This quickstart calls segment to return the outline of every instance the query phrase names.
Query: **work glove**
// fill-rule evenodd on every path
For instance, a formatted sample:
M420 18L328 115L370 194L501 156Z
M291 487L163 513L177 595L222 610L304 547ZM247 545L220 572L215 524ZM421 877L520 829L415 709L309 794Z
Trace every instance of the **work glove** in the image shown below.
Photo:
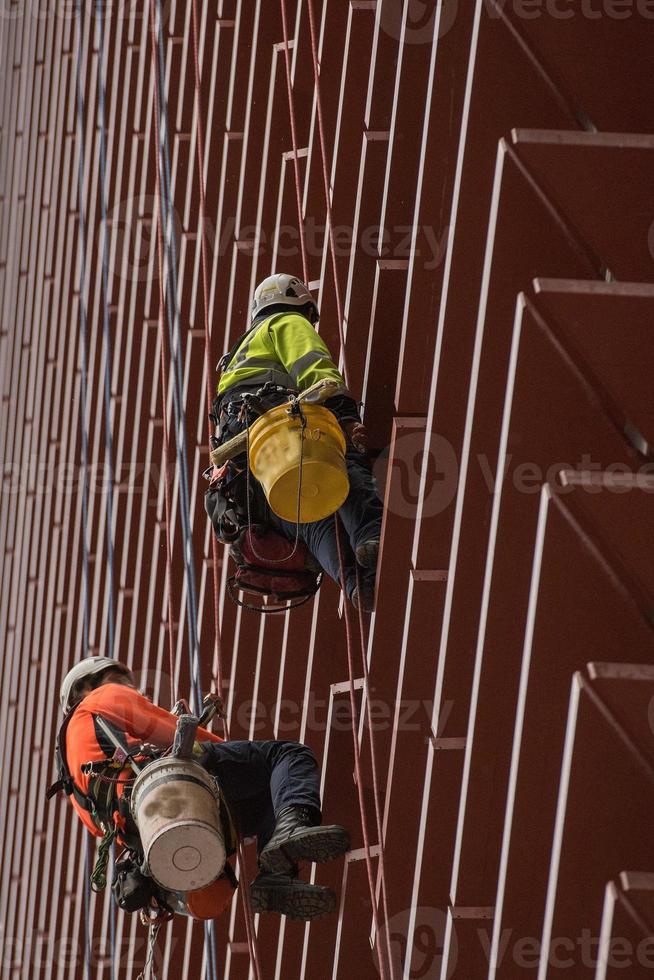
M362 454L367 454L369 447L367 431L363 423L355 419L350 419L342 422L342 427L348 439L356 450Z

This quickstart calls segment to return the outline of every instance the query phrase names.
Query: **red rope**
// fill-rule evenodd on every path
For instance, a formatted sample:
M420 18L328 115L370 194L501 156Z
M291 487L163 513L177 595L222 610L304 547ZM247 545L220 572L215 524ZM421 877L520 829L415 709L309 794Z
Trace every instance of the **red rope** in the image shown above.
M309 277L305 232L302 212L301 185L299 168L298 147L295 111L292 90L289 39L285 0L280 0L284 45L287 90L292 141L296 199L304 281L308 287Z
M205 356L208 437L209 443L213 433L210 415L212 404L212 371L211 340L209 326L209 285L205 230L206 204L204 182L204 136L202 120L201 85L199 54L199 21L197 0L192 1L192 24L195 84L197 165L200 200L198 233L200 237L204 316ZM261 980L262 973L259 958L243 842L239 839L237 850L249 953L256 980ZM218 563L217 540L211 531L212 549L215 654L216 656L218 685L221 695L223 688L222 647L220 632L219 606L220 586L218 575ZM229 739L228 721L226 716L223 720L225 738Z
M172 550L170 534L171 512L170 493L169 438L167 415L168 374L167 369L167 347L164 322L165 316L165 301L163 259L163 234L161 218L161 198L160 177L158 156L159 152L159 119L158 110L155 106L154 118L155 126L155 198L157 214L157 238L159 293L158 325L160 341L162 393L163 449L165 513L166 561L168 597L168 637L171 708L176 701L175 668L172 591ZM155 83L155 96L157 107L159 103L156 58L156 36L153 0L150 4L151 24L151 66Z
M311 38L312 55L318 120L319 137L321 150L323 178L327 215L328 219L329 241L333 272L337 309L339 335L345 383L349 388L349 375L346 362L344 328L344 319L339 278L336 259L330 186L327 162L327 156L321 97L316 29L313 5L313 0L307 0Z
M382 949L373 869L364 798L360 753L358 738L358 715L356 704L354 682L353 643L351 616L351 610L346 595L344 564L340 522L337 513L334 518L335 524L341 586L345 598L344 602L347 652L349 677L349 687L356 781L366 864L375 933L375 942L377 950L381 980L387 980L388 975ZM379 843L381 859L382 842L380 837Z
M390 933L388 928L389 918L389 911L385 871L383 825L381 810L377 760L375 742L371 718L368 725L374 800L376 824L379 844L379 870L381 882L382 900L386 926L384 931L391 975L394 976ZM366 649L367 645L362 603L358 602L358 612L362 665L366 698L364 702L364 716L369 694L369 674ZM356 564L356 578L358 594L361 598L361 584L359 568Z
M347 369L344 329L344 319L334 237L330 186L320 83L317 36L313 0L307 0L311 41L312 56L324 190L329 232L329 242L336 297L339 336L344 378L349 387L349 373ZM375 936L382 980L386 978L386 967L380 946L378 911L374 884L363 793L354 690L354 671L353 667L351 613L346 598L345 615L355 763L361 822L375 929ZM285 0L280 0L285 52L287 87L294 156L298 220L303 251L303 264L307 278L306 268L304 232L302 217L295 117L292 95ZM379 845L379 865L384 915L388 924L389 916L383 849L383 831L376 752L372 727L368 724L376 823ZM359 625L363 671L366 694L369 686L369 675L366 654L365 629L361 604L359 604ZM345 595L345 582L339 520L335 517L341 581ZM389 969L393 975L393 963L389 931L386 926L385 935ZM357 585L360 594L359 572L357 568Z

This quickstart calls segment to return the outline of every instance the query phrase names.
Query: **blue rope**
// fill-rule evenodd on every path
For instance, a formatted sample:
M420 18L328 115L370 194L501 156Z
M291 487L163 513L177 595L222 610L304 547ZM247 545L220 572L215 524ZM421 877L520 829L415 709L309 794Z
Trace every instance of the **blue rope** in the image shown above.
M175 437L179 471L180 513L184 543L184 552L187 581L187 610L192 700L195 712L199 713L201 700L199 644L197 617L198 606L190 513L190 496L188 482L188 462L181 359L182 345L177 276L177 257L172 203L167 101L165 93L165 67L162 25L161 0L156 0L158 49L159 89L160 102L158 106L160 142L158 156L161 189L160 200L162 228L165 229L167 317L169 343L173 368L173 399L175 415ZM208 980L217 980L214 923L205 923L205 954Z
M102 290L103 336L105 351L104 392L105 436L105 459L109 474L106 509L106 534L109 595L108 612L108 656L115 657L115 583L113 537L113 498L114 478L111 421L111 381L112 349L109 319L107 195L106 156L106 81L104 75L104 58L105 36L103 0L96 0L96 19L98 27L98 90L100 145L100 182L99 191L101 210L102 236ZM110 933L110 977L115 980L115 960L114 956L117 912L115 898L112 891L109 913ZM111 856L111 868L113 873L113 850Z
M168 111L165 93L165 75L161 5L160 0L156 0L157 18L159 85L159 104L157 108L159 115L160 141L158 156L161 189L160 200L162 226L165 231L166 269L167 321L170 351L173 364L173 400L175 420L175 437L179 476L179 501L184 547L184 559L187 583L187 615L192 705L195 712L200 712L201 692L199 667L198 606L190 510L190 497L188 479L188 456L186 442L186 426L181 358L182 342L180 326L180 313L178 300L177 257L174 226L172 220L173 207L172 202L170 168L170 150L168 130Z
M111 373L112 347L109 321L108 268L108 237L106 183L106 120L105 115L106 93L103 69L104 47L104 19L103 0L96 0L96 19L98 27L98 89L100 144L100 182L99 193L101 209L102 235L102 292L103 334L105 353L104 393L105 435L105 460L108 471L108 480L106 514L106 534L109 595L108 610L108 656L113 657L115 653L114 648L115 627L114 610L115 587L113 537L113 488L114 484L113 451L111 425Z
M215 944L215 921L205 922L205 947L207 958L207 972L209 980L217 980L217 958Z

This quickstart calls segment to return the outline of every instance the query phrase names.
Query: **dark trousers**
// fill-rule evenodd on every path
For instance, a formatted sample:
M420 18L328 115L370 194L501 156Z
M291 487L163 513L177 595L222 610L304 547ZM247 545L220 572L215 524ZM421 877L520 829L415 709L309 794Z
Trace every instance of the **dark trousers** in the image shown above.
M369 540L379 539L381 534L382 504L378 494L376 483L364 457L351 447L346 454L346 462L350 486L349 494L338 512L345 530L341 538L348 542L352 550ZM299 525L299 536L330 577L340 585L339 563L334 516L319 521ZM356 571L344 548L345 591L350 599L356 584ZM271 514L271 525L279 530L291 541L295 541L296 525ZM362 576L369 575L368 571L361 570Z
M204 742L205 756L202 762L205 769L216 777L239 833L244 837L256 836L259 853L273 834L277 814L289 805L308 806L320 812L319 769L313 751L301 743L286 741L231 741L223 743Z

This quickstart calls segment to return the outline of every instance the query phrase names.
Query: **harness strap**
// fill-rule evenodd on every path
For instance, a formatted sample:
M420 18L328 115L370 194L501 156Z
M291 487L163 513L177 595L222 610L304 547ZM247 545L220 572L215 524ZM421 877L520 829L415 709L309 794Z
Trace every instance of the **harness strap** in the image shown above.
M114 748L98 727L95 714L93 718L97 742L107 758L103 763L89 763L93 767L88 774L92 777L89 782L88 792L84 792L76 783L68 763L66 744L68 727L80 703L79 701L65 717L57 735L55 752L58 778L46 791L46 799L50 800L61 790L68 796L72 796L77 804L91 816L98 829L106 832L106 827L112 823L113 810L117 801L115 795L115 781L104 777L107 768L114 764Z

